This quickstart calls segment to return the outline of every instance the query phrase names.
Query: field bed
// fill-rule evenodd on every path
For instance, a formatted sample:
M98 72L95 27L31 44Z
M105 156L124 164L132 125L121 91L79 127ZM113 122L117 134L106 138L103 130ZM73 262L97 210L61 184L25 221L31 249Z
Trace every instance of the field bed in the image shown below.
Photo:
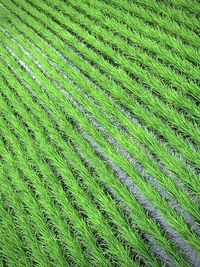
M0 5L0 186L0 266L15 266L19 267L32 266L70 266L91 267L174 266L200 266L200 82L200 3L196 0L171 0L167 1L145 0L41 0L1 0Z

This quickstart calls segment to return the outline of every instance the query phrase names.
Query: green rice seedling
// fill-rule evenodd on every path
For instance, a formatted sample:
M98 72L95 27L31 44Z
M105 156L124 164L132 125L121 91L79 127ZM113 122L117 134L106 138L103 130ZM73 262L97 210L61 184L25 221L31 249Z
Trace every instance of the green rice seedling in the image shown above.
M185 130L185 128L187 127L183 126ZM194 133L196 132L195 130ZM155 104L154 103L154 105L155 105ZM174 119L174 116L173 117Z

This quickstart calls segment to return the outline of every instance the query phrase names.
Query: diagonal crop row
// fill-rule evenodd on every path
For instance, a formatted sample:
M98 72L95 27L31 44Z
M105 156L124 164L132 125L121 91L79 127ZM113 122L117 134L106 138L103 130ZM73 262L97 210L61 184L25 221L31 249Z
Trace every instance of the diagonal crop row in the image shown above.
M178 147L182 148L183 144L180 146ZM184 153L184 149L182 152ZM166 128L165 131L166 133ZM178 138L177 136L176 139ZM156 128L158 128L157 126ZM194 158L195 160L195 157Z
M48 151L49 155L52 155L53 151L52 152L50 146L47 146L47 149L49 149L45 151ZM128 238L131 243L134 242L130 240L135 240L129 235L131 234L130 231L128 236L127 234L127 240ZM54 159L54 165L54 166L58 166L56 162ZM51 157L46 155L47 158L48 156L50 160L53 160ZM21 132L22 136L23 136L26 134L23 132ZM98 193L97 196L101 196L102 195ZM9 114L9 112L7 109L6 113ZM57 159L59 159L59 155L57 155ZM107 236L108 240L109 240L109 238L111 237ZM81 197L82 196L84 195L80 193ZM15 101L9 101L12 103ZM93 223L93 220L91 220L91 223ZM90 180L90 184L92 181L93 180ZM115 216L117 218L116 216L118 215L116 213ZM147 253L147 250L144 251ZM35 141L37 142L37 138ZM15 107L17 108L16 104ZM23 131L20 129L19 129L19 130ZM77 202L80 203L80 201ZM11 113L10 116L11 118ZM69 173L68 176L69 178ZM101 221L100 219L99 222ZM135 241L136 242L136 238ZM136 243L134 244L136 245ZM58 146L58 143L57 144ZM66 149L66 146L65 147ZM61 158L60 159L61 161ZM77 189L78 191L78 188ZM94 191L94 188L93 189ZM97 191L97 188L96 189ZM89 203L88 204L89 206ZM108 229L107 230L108 232ZM108 236L108 233L107 234ZM141 246L141 243L140 244Z
M179 71L182 74L186 74L188 79L199 79L199 75L198 69L193 66L193 65L183 58L179 57L177 53L173 53L164 47L159 44L159 45L150 38L145 38L135 31L133 32L127 27L123 24L108 17L103 17L101 11L83 4L78 2L70 2L75 10L68 8L63 1L58 5L54 6L60 10L64 14L66 14L71 17L71 16L77 9L81 13L74 13L78 15L74 17L76 20L79 19L79 23L83 25L91 31L103 29L96 26L97 27L90 28L89 20L83 15L85 15L89 18L96 24L100 22L106 34L108 28L110 33L109 38L104 39L106 40L112 45L116 45L120 48L124 55L126 54L144 64L149 61L143 59L145 58L147 59L151 58L151 63L147 66L153 70L155 68L155 73L159 73L160 75L164 76L164 69L168 69L164 66L171 66L167 68L170 70L172 69L175 72ZM163 63L162 65L157 62L159 60ZM115 34L115 38L113 41L113 32ZM160 72L160 66L162 66L162 72ZM121 42L124 46L119 46ZM127 42L123 41L126 37ZM169 73L166 77L170 78ZM133 21L133 25L135 26L135 22ZM133 49L134 45L137 49ZM182 80L185 77L181 76ZM149 56L149 52L152 53Z
M199 166L200 158L199 149L200 137L199 118L199 32L198 19L200 7L196 0L171 0L167 2L115 0L106 1L98 0L69 1L63 0L32 0L2 0L0 4L0 85L0 182L0 266L78 266L82 267L97 266L123 267L142 266L189 266L200 267L200 221Z
M110 19L113 23L122 22L130 29L135 33L139 34L140 38L145 38L147 37L151 39L156 41L159 45L168 50L175 53L180 56L184 59L186 59L195 65L199 62L198 50L191 46L185 44L178 39L174 37L172 37L168 34L159 29L149 25L144 21L138 17L132 16L127 12L114 7L108 3L97 1L91 1L85 0L80 3L79 7L84 9L95 7L95 9L93 8L92 16L93 16L97 19L101 13L102 15L108 24ZM126 28L122 24L121 27ZM118 30L116 28L114 32ZM139 44L142 45L142 43Z
M199 29L199 25L198 18L196 18L196 16L187 11L185 13L185 10L177 8L175 4L174 6L173 3L167 2L164 3L160 2L159 3L155 0L153 0L150 2L146 0L141 0L143 1L137 1L138 4L149 8L156 13L164 15L167 17L171 18L174 22L174 20L178 23L180 23L186 27L188 27L192 30L194 31Z
M96 247L95 242L96 244L95 239L91 237L91 235L88 229L88 234L86 234L87 232L85 231L87 227L83 220L82 222L79 217L75 215L76 213L71 205L71 210L69 204L66 205L67 201L66 197L64 198L62 197L59 202L64 199L66 199L65 200L62 205L65 205L65 209L67 209L67 213L65 214L68 214L69 218L73 223L78 235L80 234L81 236L81 240L84 244L85 241L85 246L88 246L90 249L91 257L93 258L93 262L100 263L103 265L101 266L107 266L106 261L102 254L100 254L100 252ZM60 194L59 193L60 191L62 195L62 190L57 186L56 194L56 198L58 198ZM40 170L47 178L51 176L47 174L49 173L48 172L44 174L41 169ZM21 157L20 158L20 162L24 162L25 165L25 158ZM82 255L77 253L74 259L78 258ZM37 186L37 190L41 190L42 188L41 186ZM11 120L11 115L7 109L6 111L8 112L6 113L10 115L10 122ZM57 183L54 182L52 185L56 188ZM68 249L69 248L73 246L68 244L67 244ZM22 133L24 137L25 136L25 132L23 131ZM36 182L38 180L34 179L32 181ZM19 128L19 132L23 130ZM63 228L61 232L59 233L63 233ZM65 237L65 242L67 242L67 240ZM87 263L85 261L85 267ZM44 193L43 191L43 196L45 196ZM48 243L49 242L45 242L45 244ZM18 151L20 151L19 148ZM16 117L15 120L16 122ZM16 132L16 127L15 130ZM52 186L51 189L52 191Z
M149 168L152 172L152 175L158 178L162 177L162 173L158 171L156 175L155 169L155 165L152 166L153 162L149 159L146 157L145 153L143 154L141 154L140 161L143 164L145 157L146 166L145 164L145 168L148 172ZM162 185L164 182L166 185L166 190L169 189L169 182L167 183L165 183L167 178L163 177L162 181ZM58 81L62 78L59 76L55 76L55 72L51 72L51 77L57 77L57 81ZM189 204L188 201L185 207L189 210L191 211L193 205L189 206L187 205ZM133 146L130 146L130 152L131 150L132 154L135 149L135 142ZM141 147L138 147L138 151L137 149L134 154L137 155L140 150L140 154L141 152ZM112 129L112 127L111 123L110 126L108 123L110 122L108 122L104 124L109 126L107 128L109 131L111 127ZM43 59L39 62L44 65L45 60ZM175 196L177 195L177 191L175 190L173 194L173 196ZM128 146L128 143L124 143L124 147L126 148ZM112 133L111 131L111 134L115 135L117 138L117 134L116 132ZM84 88L84 84L82 82L81 84L82 88ZM34 55L34 51L35 50L31 49L33 55ZM79 77L78 80L79 82L81 79L81 77ZM121 135L120 137L119 135L119 139L122 139ZM173 183L171 183L171 187L173 187ZM180 190L178 194L180 197L180 192L181 194ZM196 211L194 211L194 216L196 213ZM70 70L71 73L74 70ZM146 163L149 161L149 164ZM36 54L35 54L36 56L38 55ZM40 60L40 58L37 59ZM73 96L76 97L76 95ZM48 69L50 69L49 67ZM152 168L153 166L154 168ZM27 51L26 52L27 54ZM87 106L86 107L87 109Z
M163 16L158 15L153 12L152 12L141 6L136 5L136 3L127 1L128 0L119 0L117 3L113 0L111 0L110 3L125 10L126 10L132 14L136 15L140 17L146 21L147 23L154 24L165 31L166 32L172 34L175 38L178 37L185 43L199 48L199 37L197 32L197 34L190 30L184 27L182 27L172 19L168 18L163 18Z
M85 31L78 26L78 24L74 24L72 21L72 17L70 20L67 20L67 17L62 16L62 20L61 18L59 19L60 14L58 14L56 21L54 18L55 23L60 23L64 26L69 28L73 32L77 35L78 33L78 37L83 38L82 40L92 47L96 48L97 50L102 52L105 54L106 58L111 58L109 59L114 60L114 63L118 65L122 65L122 63L125 68L127 66L129 72L133 71L133 75L134 74L140 75L141 69L139 66L135 65L132 66L132 63L127 60L123 57L119 55L115 55L116 53L112 48L102 42L98 39L97 39L86 31ZM189 89L190 87L190 92L194 91L194 95L198 95L199 89L198 91L198 86L195 85L185 84L185 86L181 87L181 90ZM151 83L152 78L154 77L151 75L151 80L147 75L143 74L143 76L140 76L140 79L146 77L145 83L148 84L147 81ZM183 79L177 79L174 78L170 80L176 81L177 80L177 85L180 85ZM152 88L156 87L156 81L158 84L160 80L155 80L153 84ZM48 12L49 6L45 4L45 12ZM105 32L105 36L107 36L111 35L111 40L113 40L112 33L106 34ZM170 72L172 76L172 72L167 71L167 76L169 79ZM115 35L116 43L120 42ZM125 46L124 42L120 47L124 47ZM127 51L131 49L129 46L129 49L124 49ZM51 12L47 14L50 16ZM139 55L143 56L142 55L141 52ZM76 17L78 16L76 12ZM63 23L66 21L66 24ZM137 71L138 66L139 70ZM72 11L69 12L72 13ZM89 23L86 24L89 25ZM144 59L143 62L145 62ZM164 67L163 64L162 67ZM164 73L164 71L161 72ZM147 62L149 61L148 59Z

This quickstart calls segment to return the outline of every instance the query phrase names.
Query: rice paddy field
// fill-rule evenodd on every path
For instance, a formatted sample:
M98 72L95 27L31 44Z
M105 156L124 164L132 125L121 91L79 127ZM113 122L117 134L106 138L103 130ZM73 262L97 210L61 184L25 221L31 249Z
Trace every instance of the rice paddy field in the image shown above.
M78 266L83 267L116 267L153 266L200 267L200 82L200 2L195 0L28 0L0 0L0 266L23 267L29 266L48 267Z

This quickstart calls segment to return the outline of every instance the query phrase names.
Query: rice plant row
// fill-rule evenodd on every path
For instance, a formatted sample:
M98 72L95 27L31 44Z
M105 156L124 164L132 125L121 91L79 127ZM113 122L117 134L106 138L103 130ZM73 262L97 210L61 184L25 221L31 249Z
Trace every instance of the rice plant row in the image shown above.
M200 134L200 112L199 108L200 90L199 22L200 6L196 0L187 1L183 0L158 1L104 0L55 0L1 0L0 9L0 85L0 181L0 266L121 266L200 266L200 191L199 182L200 156L199 152Z

